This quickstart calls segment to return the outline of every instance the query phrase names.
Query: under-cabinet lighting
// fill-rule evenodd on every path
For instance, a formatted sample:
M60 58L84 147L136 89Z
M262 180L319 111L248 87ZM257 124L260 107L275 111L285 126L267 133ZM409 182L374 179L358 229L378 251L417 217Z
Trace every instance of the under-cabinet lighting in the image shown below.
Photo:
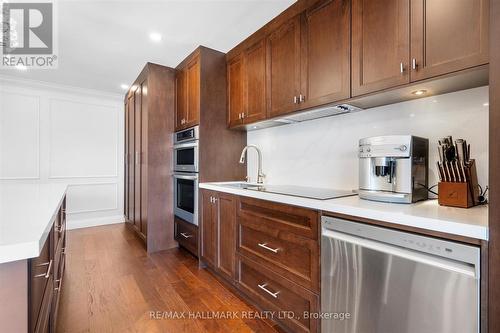
M121 84L120 87L124 90L128 90L129 88L129 86L125 84Z
M419 96L423 95L427 93L427 90L421 89L422 90L417 90L412 92L413 95Z

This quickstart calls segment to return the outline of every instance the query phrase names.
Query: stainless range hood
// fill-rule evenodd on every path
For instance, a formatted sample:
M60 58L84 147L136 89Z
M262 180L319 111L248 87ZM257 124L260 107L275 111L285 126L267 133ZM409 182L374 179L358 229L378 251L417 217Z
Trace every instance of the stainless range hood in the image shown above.
M263 121L258 123L252 124L246 126L246 130L249 131L272 127L289 124L292 124L310 120L350 113L361 111L363 109L347 104L342 104L338 105L328 106L308 110L284 116Z

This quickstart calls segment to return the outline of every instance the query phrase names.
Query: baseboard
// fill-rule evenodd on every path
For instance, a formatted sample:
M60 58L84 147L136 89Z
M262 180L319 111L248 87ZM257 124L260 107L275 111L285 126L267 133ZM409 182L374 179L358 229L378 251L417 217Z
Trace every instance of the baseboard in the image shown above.
M77 229L82 228L98 226L105 225L121 223L125 222L124 216L119 215L115 216L103 217L99 218L71 220L70 217L67 221L67 230Z

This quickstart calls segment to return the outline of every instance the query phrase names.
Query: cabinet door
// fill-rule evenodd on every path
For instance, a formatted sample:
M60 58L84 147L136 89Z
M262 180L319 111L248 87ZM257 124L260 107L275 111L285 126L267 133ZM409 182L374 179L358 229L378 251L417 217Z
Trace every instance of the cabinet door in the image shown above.
M175 128L176 131L182 129L185 122L186 122L187 106L187 86L186 73L185 69L177 70L175 77L176 99L176 108L175 119L176 123Z
M129 147L128 143L129 141L129 107L126 101L124 105L125 128L124 143L125 141L124 155L124 214L127 220L129 219L128 210L128 191L129 185L128 187L129 177L129 157L128 159Z
M135 150L134 159L135 163L134 174L134 227L140 230L141 218L141 136L142 132L141 123L141 114L142 110L141 105L141 98L142 88L139 84L139 86L134 93L134 100L135 104L134 113L135 117L134 121L135 131L135 137L134 142Z
M242 121L242 116L245 112L245 84L244 55L240 54L229 61L227 65L228 91L228 126L231 127L240 125Z
M298 109L298 97L300 93L300 17L298 16L285 23L268 37L267 42L267 51L268 59L267 70L269 105L269 113L270 117L278 116Z
M247 124L265 119L267 114L266 101L266 44L264 39L245 50L245 72L246 76L245 81L246 107L243 122Z
M218 193L218 197L216 198L218 210L217 229L217 269L230 280L235 279L235 263L236 241L236 201L233 196L221 193Z
M140 227L141 233L146 236L147 234L148 208L148 157L148 118L148 97L147 93L148 89L148 80L146 80L141 83L141 133L140 174L141 179L140 184L140 194L141 198L140 213L141 218Z
M352 5L352 95L356 96L401 85L409 82L409 0L353 0Z
M135 193L134 188L135 180L134 182L135 172L135 102L134 93L128 98L129 118L129 177L128 181L129 185L128 190L128 207L129 211L128 214L129 218L129 222L133 223L134 217L135 211L134 213Z
M215 268L216 258L216 213L215 204L213 198L215 197L213 192L209 191L200 191L201 199L201 256L204 261L211 267Z
M199 124L200 110L200 59L197 55L192 61L187 64L186 72L187 80L187 107L186 122L184 125L185 128L194 126Z
M307 108L349 98L350 94L350 0L324 0L317 3L306 11L302 18L302 78L302 92L304 101L300 103L302 108Z
M412 65L411 80L416 81L488 63L489 41L488 31L489 27L489 0L411 0L411 49Z

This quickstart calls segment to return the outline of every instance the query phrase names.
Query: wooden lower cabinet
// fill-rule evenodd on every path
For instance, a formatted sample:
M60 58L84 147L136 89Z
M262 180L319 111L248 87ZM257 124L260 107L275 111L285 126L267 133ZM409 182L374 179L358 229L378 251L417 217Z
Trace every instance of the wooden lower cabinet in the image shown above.
M39 256L35 258L29 259L28 264L29 286L28 284L28 332L56 332L57 316L59 305L60 293L62 289L65 266L66 226L66 199L64 198L53 223L53 226Z
M278 313L274 318L285 330L293 332L319 332L319 320L307 319L303 312L319 313L319 268L320 260L318 235L319 213L313 210L213 191L201 190L201 229L201 261L214 271L216 275L231 283L261 310Z
M202 191L201 194L201 257L206 264L230 281L235 279L236 227L236 196L210 191Z
M254 261L242 256L238 256L238 288L242 291L264 311L273 311L281 319L278 319L280 323L292 332L318 332L319 328L318 320L305 318L304 313L317 313L319 310L319 296L304 288L284 278L280 275Z
M179 244L179 245L183 247L193 254L193 255L198 256L198 226L185 221L175 216L174 225L175 227L174 238Z

